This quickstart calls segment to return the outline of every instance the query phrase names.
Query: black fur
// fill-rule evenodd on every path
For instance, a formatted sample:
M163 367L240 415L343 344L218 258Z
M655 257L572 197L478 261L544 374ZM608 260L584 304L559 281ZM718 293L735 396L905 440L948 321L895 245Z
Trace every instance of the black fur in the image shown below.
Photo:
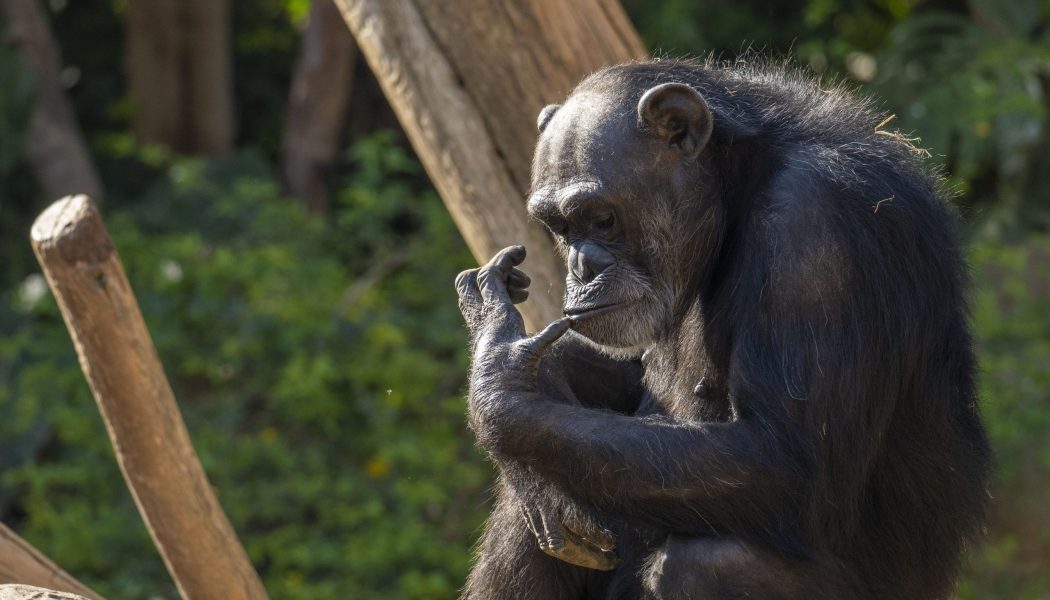
M866 101L784 68L664 60L611 67L586 78L563 105L546 114L536 156L530 212L551 228L569 261L567 308L574 330L543 351L562 328L536 343L525 336L510 299L521 301L528 280L508 272L523 256L502 256L456 280L475 342L470 395L470 424L501 470L499 498L466 589L467 598L777 598L939 599L949 597L963 548L982 528L989 450L977 407L974 360L964 299L966 273L953 214L907 139L877 128L883 119ZM620 567L603 572L573 566L541 553L521 514L521 505L536 507L550 518L610 528L619 540ZM683 83L699 93L698 101L681 93L665 102L674 113L651 116L650 100L637 110L645 92L665 83Z

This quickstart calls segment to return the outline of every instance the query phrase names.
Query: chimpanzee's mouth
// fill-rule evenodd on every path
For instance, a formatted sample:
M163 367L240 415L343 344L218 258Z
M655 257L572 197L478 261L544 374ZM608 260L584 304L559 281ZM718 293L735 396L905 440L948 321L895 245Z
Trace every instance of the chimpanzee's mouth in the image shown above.
M611 303L601 305L587 304L568 306L563 309L563 313L567 316L576 319L595 316L613 311L623 306L623 303Z

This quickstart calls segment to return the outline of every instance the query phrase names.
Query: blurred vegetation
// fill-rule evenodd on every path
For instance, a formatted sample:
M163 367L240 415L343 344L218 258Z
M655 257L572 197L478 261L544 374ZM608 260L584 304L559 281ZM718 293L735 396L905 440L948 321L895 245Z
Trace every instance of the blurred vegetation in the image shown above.
M472 258L398 131L354 132L329 181L335 206L327 216L310 215L281 194L276 175L284 106L306 0L234 2L234 62L239 152L223 158L176 157L163 148L139 146L129 131L130 108L121 69L121 3L48 2L52 24L63 47L71 97L109 192L104 212L201 457L222 502L274 598L454 598L469 565L470 550L485 515L491 472L462 423L466 341L450 281ZM734 56L751 47L877 96L902 130L919 136L947 177L970 224L974 323L982 361L984 409L998 456L992 519L986 544L971 556L961 598L1043 599L1050 595L1050 375L1050 135L1050 5L1036 1L809 0L804 2L629 0L624 3L648 45L660 53ZM0 517L83 581L110 598L177 597L116 469L109 443L59 315L26 243L29 222L48 202L32 179L22 150L35 79L7 47L0 47L0 415Z

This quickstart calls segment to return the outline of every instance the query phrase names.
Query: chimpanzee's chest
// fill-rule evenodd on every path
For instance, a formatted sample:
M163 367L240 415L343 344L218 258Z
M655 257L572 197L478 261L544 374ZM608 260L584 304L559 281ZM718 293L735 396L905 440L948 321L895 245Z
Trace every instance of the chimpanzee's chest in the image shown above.
M664 414L686 421L723 421L732 418L732 409L729 398L726 372L702 353L691 356L689 360L669 360L666 356L648 354L643 359L643 381L646 391L646 398L642 405L646 414Z

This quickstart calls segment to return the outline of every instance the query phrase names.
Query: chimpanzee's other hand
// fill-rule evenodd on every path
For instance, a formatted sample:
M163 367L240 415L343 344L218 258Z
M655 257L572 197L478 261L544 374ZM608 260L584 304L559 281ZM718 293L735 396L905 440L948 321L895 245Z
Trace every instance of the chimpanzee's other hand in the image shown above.
M523 504L521 508L527 526L536 538L540 549L547 554L568 563L586 568L605 571L613 570L621 563L613 551L616 546L616 539L613 533L597 524L581 516L552 515L546 510L542 510Z

